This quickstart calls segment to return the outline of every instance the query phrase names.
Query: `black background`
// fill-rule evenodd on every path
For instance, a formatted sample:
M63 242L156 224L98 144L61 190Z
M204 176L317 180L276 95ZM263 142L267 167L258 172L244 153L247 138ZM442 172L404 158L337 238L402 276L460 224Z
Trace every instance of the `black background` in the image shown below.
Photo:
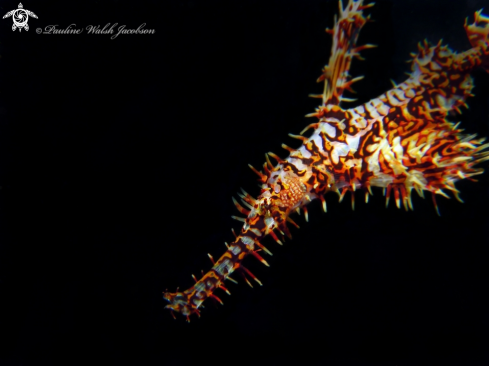
M323 89L315 81L329 56L330 38L323 29L332 26L338 3L326 0L288 1L157 1L29 1L22 4L39 17L29 19L30 31L11 31L12 18L0 20L0 218L0 365L288 365L489 365L489 304L488 297L489 181L487 172L476 182L458 182L465 204L438 197L441 217L437 216L429 196L424 200L413 194L414 213L396 209L393 200L387 209L380 188L366 205L358 191L356 209L352 212L349 196L340 205L335 194L326 195L329 213L323 214L317 201L310 205L310 221L297 217L301 230L292 229L293 240L280 247L270 239L264 242L274 254L268 269L251 257L245 262L265 286L227 285L233 295L220 294L225 306L207 303L200 319L194 316L188 325L180 315L175 322L165 308L160 292L192 285L191 275L210 268L207 252L218 258L225 250L224 241L232 241L231 228L240 229L231 199L241 187L256 196L259 189L247 164L262 166L265 152L272 151L285 158L281 143L299 147L286 133L298 134L309 121L303 115L314 110L317 100L306 97ZM358 43L376 43L380 47L362 52L367 61L354 63L351 73L367 77L356 86L360 103L377 96L392 87L389 80L402 81L410 67L405 62L423 38L436 42L441 38L458 52L470 48L463 27L465 17L489 4L488 0L400 1L379 0L369 11L375 21L364 28ZM452 120L461 120L467 132L489 137L489 75L477 70L471 108ZM109 23L156 30L155 35L121 35L112 41L109 35L36 35L36 28L56 24L62 29L73 23L80 28ZM17 1L1 1L1 15L17 7Z

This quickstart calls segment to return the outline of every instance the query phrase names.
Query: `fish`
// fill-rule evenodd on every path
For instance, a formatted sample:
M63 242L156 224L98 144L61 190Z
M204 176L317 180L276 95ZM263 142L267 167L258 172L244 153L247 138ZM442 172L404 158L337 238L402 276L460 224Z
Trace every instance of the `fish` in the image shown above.
M451 122L449 117L467 107L467 99L473 95L474 82L470 73L477 69L489 70L489 17L477 11L471 24L466 20L464 27L472 48L458 54L442 43L431 44L426 40L419 43L417 53L411 54L410 71L406 80L400 83L393 83L393 88L367 102L351 108L344 107L356 102L345 93L354 93L353 85L362 80L363 76L354 77L349 73L353 59L362 59L361 52L376 46L371 44L357 45L360 30L370 21L370 16L363 14L375 4L365 4L363 0L349 0L346 6L339 0L339 12L332 28L325 31L332 36L332 48L328 64L323 69L317 81L323 84L323 93L310 95L320 101L319 107L305 117L314 119L300 133L288 135L303 144L297 148L281 145L290 154L285 159L269 151L261 168L249 166L258 177L260 192L256 198L242 190L233 201L240 215L232 217L243 224L241 230L227 246L224 254L217 260L210 256L213 267L198 279L194 276L195 284L184 291L164 292L163 296L172 315L179 312L189 321L192 314L200 315L200 310L207 299L223 303L215 292L219 289L229 293L226 281L237 282L231 275L238 274L250 285L263 283L242 263L246 257L252 256L268 267L266 256L272 254L263 241L268 236L281 246L291 236L290 227L298 227L291 214L303 213L307 222L309 217L308 204L318 199L323 210L327 211L326 193L335 192L341 202L349 194L353 210L359 190L367 203L375 187L384 191L386 206L392 204L408 211L413 209L412 194L431 197L436 211L439 215L436 197L453 195L457 200L462 201L455 183L461 180L473 180L485 171L479 165L489 159L489 144L475 134L465 134L458 123Z

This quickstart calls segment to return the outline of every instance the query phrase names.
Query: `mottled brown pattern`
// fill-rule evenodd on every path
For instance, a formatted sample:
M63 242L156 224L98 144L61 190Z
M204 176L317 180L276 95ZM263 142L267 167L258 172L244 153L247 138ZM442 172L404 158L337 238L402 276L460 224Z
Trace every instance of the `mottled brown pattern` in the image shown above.
M358 57L360 50L374 46L355 46L359 31L366 23L369 17L364 17L362 11L372 5L363 5L363 0L350 0L345 9L340 5L340 15L332 30L326 30L333 36L333 47L329 62L319 79L324 82L324 91L320 96L322 103L311 116L319 119L302 131L313 130L310 138L290 135L303 141L303 145L297 150L284 146L291 154L284 160L269 152L278 163L275 167L268 157L262 172L253 168L263 186L257 200L246 194L240 195L245 208L235 201L237 208L247 218L236 218L245 224L228 249L209 271L188 290L174 293L165 292L163 296L169 303L166 307L188 317L194 313L200 315L199 308L204 300L210 297L220 301L213 293L219 288L227 291L223 284L235 270L251 278L261 285L260 281L242 265L243 258L251 254L263 263L269 265L257 252L262 251L271 254L259 241L268 234L281 245L283 236L290 236L286 223L296 224L289 218L290 214L302 208L307 218L307 203L319 197L326 211L325 193L332 191L339 193L341 201L347 191L365 190L367 199L371 187L382 187L385 191L387 204L392 194L398 207L402 204L406 210L412 209L411 192L414 188L418 193L431 192L436 207L435 194L447 195L443 190L450 190L458 199L458 192L454 185L457 180L481 174L483 170L474 166L489 159L488 144L482 145L483 139L463 135L462 131L445 118L451 110L458 112L472 92L473 85L470 73L475 67L489 67L489 18L477 11L474 24L464 25L473 49L457 54L440 43L432 47L425 41L419 47L417 54L412 54L411 73L408 79L382 95L362 105L346 110L341 107L344 90L352 91L352 84L361 78L352 79L348 74L352 58Z

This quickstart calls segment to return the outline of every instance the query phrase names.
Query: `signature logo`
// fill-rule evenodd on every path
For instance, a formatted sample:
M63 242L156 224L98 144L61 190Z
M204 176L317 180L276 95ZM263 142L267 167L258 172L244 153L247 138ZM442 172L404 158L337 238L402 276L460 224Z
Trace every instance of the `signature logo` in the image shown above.
M28 31L29 27L27 23L28 21L29 16L30 16L37 19L38 17L32 12L23 8L23 4L19 3L18 8L9 12L3 16L3 19L12 16L14 24L13 23L12 30L15 31L18 27L19 33L23 27L26 31Z

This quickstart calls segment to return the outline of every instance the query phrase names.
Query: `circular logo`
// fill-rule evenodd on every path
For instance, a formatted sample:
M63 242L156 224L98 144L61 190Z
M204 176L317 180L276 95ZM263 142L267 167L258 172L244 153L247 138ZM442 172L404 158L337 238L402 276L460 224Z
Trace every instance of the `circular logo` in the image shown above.
M13 21L16 26L20 28L24 27L27 23L28 19L28 15L25 9L16 9L12 15Z

